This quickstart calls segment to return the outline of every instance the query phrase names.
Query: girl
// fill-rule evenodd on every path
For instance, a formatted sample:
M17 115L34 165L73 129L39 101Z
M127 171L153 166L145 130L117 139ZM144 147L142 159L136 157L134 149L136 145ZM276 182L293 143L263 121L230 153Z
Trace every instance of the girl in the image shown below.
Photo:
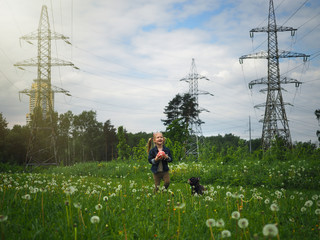
M170 181L168 162L172 162L172 158L171 154L170 149L164 146L165 138L164 138L162 133L161 132L157 132L153 134L153 142L155 145L151 150L151 144L152 139L150 138L149 137L148 144L148 151L149 153L148 160L151 165L152 163L151 170L153 173L154 180L155 186L155 192L157 192L159 188L161 179L163 179L164 183L164 187L167 189L169 187Z

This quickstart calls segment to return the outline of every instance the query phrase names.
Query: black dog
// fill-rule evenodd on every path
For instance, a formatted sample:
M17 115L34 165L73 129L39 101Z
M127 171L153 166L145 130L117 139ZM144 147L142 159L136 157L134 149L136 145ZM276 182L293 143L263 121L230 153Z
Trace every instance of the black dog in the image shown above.
M204 186L200 185L199 180L201 179L198 177L190 177L192 178L188 179L188 183L189 183L192 189L192 194L193 196L196 192L198 195L202 195L205 190Z

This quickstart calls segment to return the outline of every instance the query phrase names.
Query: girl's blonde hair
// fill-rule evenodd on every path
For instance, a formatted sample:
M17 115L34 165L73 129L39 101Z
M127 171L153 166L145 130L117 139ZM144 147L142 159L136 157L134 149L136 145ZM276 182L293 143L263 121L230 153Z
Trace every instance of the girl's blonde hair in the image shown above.
M155 138L156 134L160 133L163 134L160 132L154 132L153 134L153 138L149 138L147 144L147 152L149 153L150 150L153 145L154 147L153 140ZM166 139L165 138L165 137L162 138L164 139L163 144L164 144Z

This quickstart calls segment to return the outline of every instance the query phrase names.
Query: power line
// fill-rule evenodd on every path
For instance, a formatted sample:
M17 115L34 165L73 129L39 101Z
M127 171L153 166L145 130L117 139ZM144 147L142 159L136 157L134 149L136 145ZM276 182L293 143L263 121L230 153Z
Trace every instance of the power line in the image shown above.
M304 0L306 1L299 6L301 7L297 7L299 8L294 12L291 14L291 16L280 26L284 26L284 24L286 24L299 10L310 0Z

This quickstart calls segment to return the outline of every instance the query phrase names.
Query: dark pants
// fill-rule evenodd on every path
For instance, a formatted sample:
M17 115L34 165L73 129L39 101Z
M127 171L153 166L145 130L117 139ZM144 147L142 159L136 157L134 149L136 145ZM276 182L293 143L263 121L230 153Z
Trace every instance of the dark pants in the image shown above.
M170 178L169 171L165 172L162 172L156 173L153 175L154 179L155 187L155 192L158 191L160 184L160 182L163 178L164 183L164 187L167 189L169 186L170 182Z

